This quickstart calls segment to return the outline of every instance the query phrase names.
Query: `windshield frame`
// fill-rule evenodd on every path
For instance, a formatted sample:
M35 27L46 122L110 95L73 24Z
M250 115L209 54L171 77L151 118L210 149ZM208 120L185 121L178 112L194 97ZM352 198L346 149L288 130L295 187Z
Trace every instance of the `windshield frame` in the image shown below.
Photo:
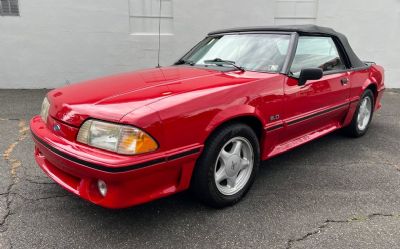
M214 34L206 36L205 38L198 43L178 60L173 65L182 65L182 61L186 61L190 57L211 38L217 37L221 37L227 35L236 35L259 34L270 34L285 35L289 35L289 44L285 60L280 71L275 72L271 71L253 70L247 70L245 71L273 74L288 74L289 66L294 57L292 52L296 50L296 42L298 38L298 33L296 32L262 31L256 31L252 32L244 32L222 33ZM218 66L210 64L210 65L195 64L190 66L217 70L222 71L227 71L238 70L233 67L228 65L222 66Z

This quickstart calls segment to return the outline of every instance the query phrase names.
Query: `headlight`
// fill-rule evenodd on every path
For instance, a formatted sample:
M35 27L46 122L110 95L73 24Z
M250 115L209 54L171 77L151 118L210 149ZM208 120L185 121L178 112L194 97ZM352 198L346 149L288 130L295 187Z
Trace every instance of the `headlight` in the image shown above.
M152 137L143 131L137 128L126 125L122 125L100 121L92 120L87 120L81 127L77 137L77 141L95 147L115 152L121 154L132 155L155 151L159 147Z
M48 114L49 112L50 104L47 98L48 97L45 97L42 103L42 105L40 115L42 119L46 124L47 122Z

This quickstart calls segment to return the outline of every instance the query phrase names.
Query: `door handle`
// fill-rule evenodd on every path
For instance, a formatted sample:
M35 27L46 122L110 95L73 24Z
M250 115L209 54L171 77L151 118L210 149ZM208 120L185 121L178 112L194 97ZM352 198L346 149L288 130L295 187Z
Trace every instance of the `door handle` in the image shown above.
M342 78L341 81L342 86L343 85L347 85L349 81L349 79L347 78Z

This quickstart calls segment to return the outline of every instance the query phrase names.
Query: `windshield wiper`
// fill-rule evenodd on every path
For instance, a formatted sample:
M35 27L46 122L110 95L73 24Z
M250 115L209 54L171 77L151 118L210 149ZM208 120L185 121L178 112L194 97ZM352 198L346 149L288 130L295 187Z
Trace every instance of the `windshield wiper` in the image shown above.
M236 65L237 64L233 61L225 60L218 58L216 58L212 60L205 60L204 63L208 64L212 64L221 65L226 64L230 65L243 72L246 70L243 67Z
M178 62L176 62L177 65L186 64L192 66L196 65L195 64L193 61L189 60L180 59Z

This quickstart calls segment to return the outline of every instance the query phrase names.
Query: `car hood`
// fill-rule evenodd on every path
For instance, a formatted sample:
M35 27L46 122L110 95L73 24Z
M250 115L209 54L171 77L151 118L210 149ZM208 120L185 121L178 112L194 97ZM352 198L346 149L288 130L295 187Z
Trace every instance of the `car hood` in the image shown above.
M171 66L173 67L157 68L132 72L69 85L49 92L48 97L51 105L49 114L56 119L74 126L80 126L82 122L88 118L103 119L113 122L117 122L127 114L138 108L148 105L161 99L173 96L182 92L192 91L201 88L207 88L252 80L254 79L238 77L239 73L235 74L200 68L185 66Z

